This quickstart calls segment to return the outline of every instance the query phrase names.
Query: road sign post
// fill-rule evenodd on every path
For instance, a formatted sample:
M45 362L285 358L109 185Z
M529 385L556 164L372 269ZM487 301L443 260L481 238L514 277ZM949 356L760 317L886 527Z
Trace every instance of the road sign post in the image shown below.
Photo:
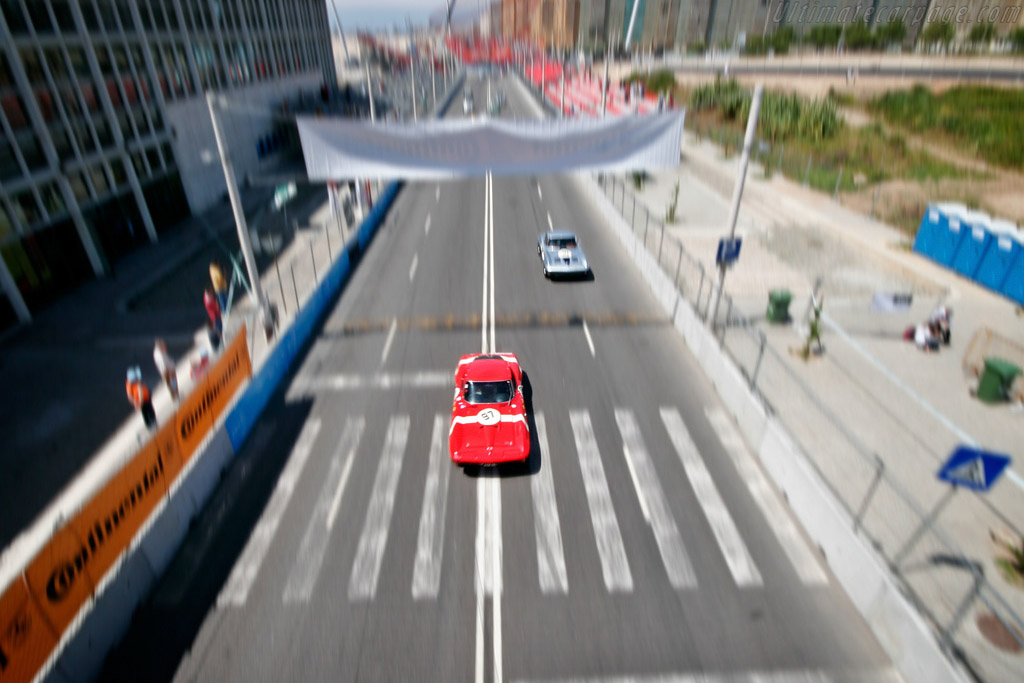
M928 529L933 526L936 520L960 487L967 488L981 493L988 492L1011 462L1011 458L1006 455L984 451L974 447L962 445L956 448L937 473L938 479L951 484L950 488L929 512L904 546L894 557L893 564L897 566L902 562Z

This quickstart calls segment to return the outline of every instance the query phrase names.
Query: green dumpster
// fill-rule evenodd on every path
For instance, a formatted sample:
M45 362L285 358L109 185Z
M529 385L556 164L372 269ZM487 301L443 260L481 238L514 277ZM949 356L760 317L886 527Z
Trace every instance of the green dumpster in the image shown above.
M789 319L789 314L788 309L792 299L791 291L783 289L784 290L771 290L769 293L769 301L766 315L769 322L778 323L786 323Z
M1014 380L1022 371L1020 367L1006 360L995 357L986 357L984 363L984 369L980 378L977 393L978 400L988 403L993 403L1005 401L1010 386Z

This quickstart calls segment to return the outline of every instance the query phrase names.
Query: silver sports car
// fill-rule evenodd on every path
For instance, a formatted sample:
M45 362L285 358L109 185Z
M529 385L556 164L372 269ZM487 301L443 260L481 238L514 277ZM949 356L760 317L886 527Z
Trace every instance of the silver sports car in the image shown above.
M544 277L586 277L590 275L590 267L585 255L579 245L579 241L573 232L562 230L555 230L540 234L538 240L538 253L542 261Z

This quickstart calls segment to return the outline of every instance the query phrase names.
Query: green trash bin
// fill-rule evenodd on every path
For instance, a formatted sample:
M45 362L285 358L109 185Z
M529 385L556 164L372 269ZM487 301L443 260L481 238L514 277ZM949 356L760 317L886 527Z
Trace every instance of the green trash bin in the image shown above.
M1015 379L1022 371L1020 367L1004 359L993 357L986 357L984 363L984 369L980 378L977 390L978 399L987 403L1005 402L1009 388Z
M786 323L789 319L789 313L788 309L792 299L792 295L789 290L784 289L780 290L771 290L769 293L769 301L766 315L769 322L778 323Z

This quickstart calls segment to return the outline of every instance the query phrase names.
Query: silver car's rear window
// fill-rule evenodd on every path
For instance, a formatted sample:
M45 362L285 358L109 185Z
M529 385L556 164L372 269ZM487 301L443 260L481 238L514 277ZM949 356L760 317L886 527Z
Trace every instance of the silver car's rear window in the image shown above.
M549 246L556 248L576 248L576 240L572 238L556 238L549 241Z
M508 403L511 399L513 394L512 383L507 381L468 382L463 392L463 399L471 404L483 404Z

